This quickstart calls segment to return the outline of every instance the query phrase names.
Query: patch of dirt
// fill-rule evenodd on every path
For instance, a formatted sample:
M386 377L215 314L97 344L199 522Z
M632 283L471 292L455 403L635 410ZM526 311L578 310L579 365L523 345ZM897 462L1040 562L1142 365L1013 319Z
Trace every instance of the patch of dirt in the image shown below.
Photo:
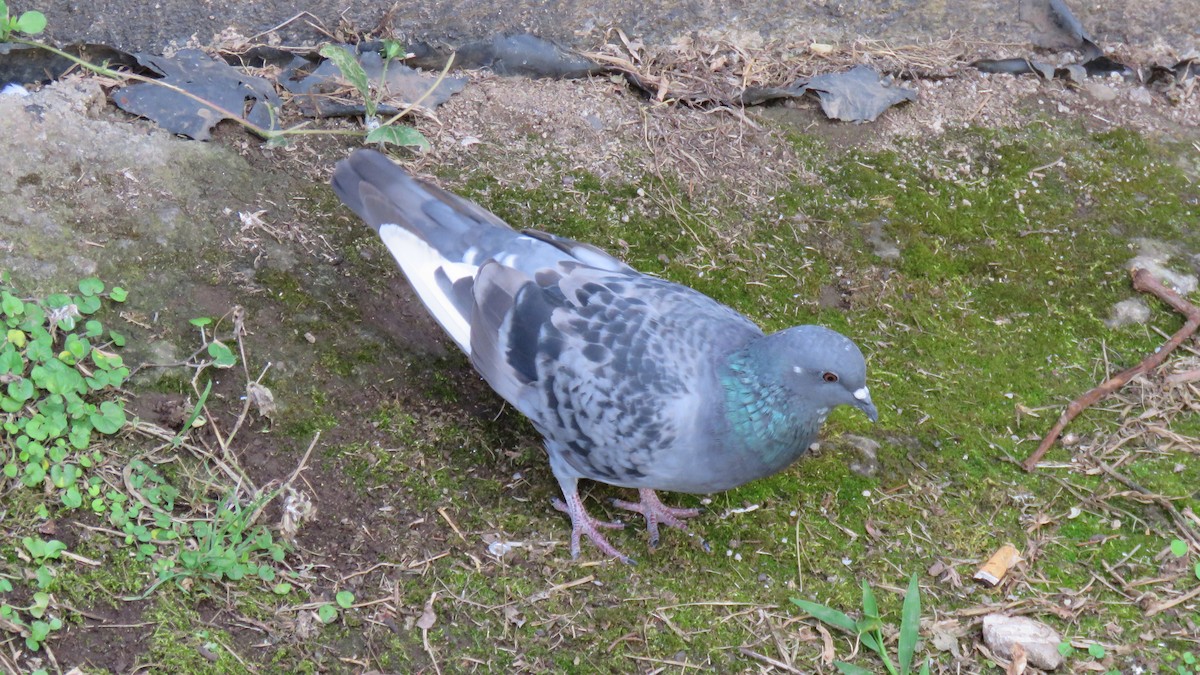
M155 624L144 620L143 611L145 604L140 602L125 602L117 600L112 605L72 608L82 617L82 625L68 623L66 629L55 636L52 646L56 657L62 664L117 673L133 672L138 668L147 649L147 643L155 628Z
M803 172L802 164L778 132L750 121L738 111L729 108L706 110L646 102L630 92L623 80L601 77L584 80L527 80L473 72L468 87L436 111L437 126L421 124L437 151L417 162L418 167L444 164L448 159L470 172L484 171L504 182L527 186L564 181L564 173L581 169L602 179L624 182L646 173L677 179L690 197L700 204L731 201L751 209L788 184L796 172Z

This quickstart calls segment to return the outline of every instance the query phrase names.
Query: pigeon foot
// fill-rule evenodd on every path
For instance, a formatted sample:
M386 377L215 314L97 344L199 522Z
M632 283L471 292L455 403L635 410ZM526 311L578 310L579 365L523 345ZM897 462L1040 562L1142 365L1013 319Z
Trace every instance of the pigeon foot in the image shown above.
M613 500L612 504L617 507L642 514L646 518L649 537L649 547L656 548L659 542L659 524L684 530L688 527L683 519L699 516L702 510L694 508L675 508L664 505L658 497L654 490L647 488L639 489L640 502L635 503L622 500Z
M566 501L554 499L552 503L555 509L568 514L572 522L572 529L570 549L572 558L578 558L580 551L581 537L585 535L599 548L604 555L614 557L627 564L635 564L634 560L625 555L609 543L599 529L624 529L624 523L603 521L593 518L584 508L580 498L576 492L567 496Z

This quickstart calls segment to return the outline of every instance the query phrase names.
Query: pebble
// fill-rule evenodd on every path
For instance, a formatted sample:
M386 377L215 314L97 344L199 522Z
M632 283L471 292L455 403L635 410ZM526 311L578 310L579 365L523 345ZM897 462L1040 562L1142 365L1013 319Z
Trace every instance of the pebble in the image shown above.
M1088 82L1083 87L1086 92L1095 99L1101 101L1113 101L1117 96L1117 91L1107 85L1097 82Z

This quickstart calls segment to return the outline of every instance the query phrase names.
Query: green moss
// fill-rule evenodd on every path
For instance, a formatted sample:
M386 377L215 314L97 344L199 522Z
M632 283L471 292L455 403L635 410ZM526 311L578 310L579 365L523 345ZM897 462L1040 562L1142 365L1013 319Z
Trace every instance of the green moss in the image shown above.
M146 657L146 662L155 664L155 668L176 673L190 674L225 673L245 673L252 672L228 650L240 647L238 642L226 632L214 628L205 622L191 603L172 594L158 594L145 616L146 621L154 623L154 631L151 636ZM215 661L205 657L206 653L212 656Z

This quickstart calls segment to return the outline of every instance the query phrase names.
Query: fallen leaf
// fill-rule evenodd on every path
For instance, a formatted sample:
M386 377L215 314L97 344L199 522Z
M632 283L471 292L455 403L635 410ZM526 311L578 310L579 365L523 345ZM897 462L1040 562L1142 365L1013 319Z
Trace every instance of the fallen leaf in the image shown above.
M949 652L957 659L962 657L959 639L965 635L966 629L957 621L951 619L936 622L929 626L933 646L940 651Z
M425 604L422 614L416 621L416 626L424 631L431 629L436 624L436 615L434 611L434 602L438 593L434 592Z
M1006 675L1023 675L1027 666L1027 655L1023 646L1019 643L1015 643L1012 647L1011 654L1011 660L1006 670Z
M516 608L510 605L505 607L503 611L504 613L505 619L519 628L523 626L526 620Z
M835 653L832 637L828 630L823 626L818 624L816 627L821 636L824 645L821 656L823 663L827 666L832 665L836 654Z
M273 393L269 388L256 382L250 382L247 388L247 395L251 403L258 411L261 417L272 418L277 409Z

